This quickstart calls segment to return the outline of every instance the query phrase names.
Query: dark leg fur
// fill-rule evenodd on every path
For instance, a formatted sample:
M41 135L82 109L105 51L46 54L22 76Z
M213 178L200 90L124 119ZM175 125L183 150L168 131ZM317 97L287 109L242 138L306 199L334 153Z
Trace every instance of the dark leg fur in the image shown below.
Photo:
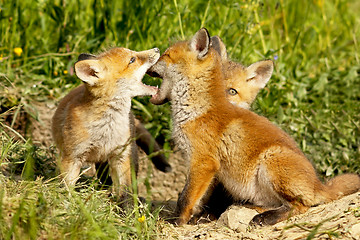
M222 213L225 212L228 207L235 203L235 202L233 198L230 194L224 187L222 183L217 183L214 187L213 191L210 196L206 202L203 202L203 213L205 214L209 214L215 217L216 219L219 218Z
M152 153L158 153L154 155L156 156L152 156L151 159L156 168L163 172L169 172L172 170L171 165L167 162L166 158L163 154L159 152L161 149L160 147L152 136L139 121L135 124L136 128L136 144L148 155Z
M250 225L261 225L259 226L273 225L283 220L287 219L290 215L291 211L290 212L291 208L289 206L283 205L276 209L270 210L269 210L257 215L251 220Z
M201 201L200 211L193 216L190 222L192 224L196 224L200 222L206 222L216 220L220 217L223 212L225 212L228 207L235 203L234 199L230 194L224 187L222 183L216 181L211 185L213 185L206 195Z

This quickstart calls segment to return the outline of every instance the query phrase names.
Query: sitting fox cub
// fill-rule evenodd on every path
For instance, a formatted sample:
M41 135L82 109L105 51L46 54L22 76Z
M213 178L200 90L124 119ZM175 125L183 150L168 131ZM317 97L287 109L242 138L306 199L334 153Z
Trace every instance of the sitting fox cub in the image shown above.
M110 173L113 183L113 191L118 197L122 197L127 186L131 185L131 164L137 169L137 150L134 144L134 119L130 111L132 98L136 96L152 95L156 93L157 88L145 85L141 81L146 72L158 59L160 55L157 48L141 52L137 52L122 48L114 48L97 56L85 54L80 55L79 60L75 65L76 75L85 83L73 90L62 99L53 117L52 129L53 137L61 154L60 169L66 183L72 185L77 181L81 167L85 162L94 163L103 163L107 161L110 167Z
M190 219L195 207L205 195L209 195L212 183L221 182L235 200L244 200L261 207L266 211L255 216L252 220L252 224L267 225L276 223L285 219L290 215L302 213L312 206L328 202L360 190L360 177L355 174L347 174L339 176L324 184L319 180L311 163L297 147L295 142L284 132L266 119L244 108L233 105L226 98L225 79L221 56L211 45L211 41L207 29L200 29L191 40L176 43L168 48L149 72L162 77L163 81L157 94L151 98L151 103L160 104L167 98L171 101L172 107L173 129L173 136L176 143L190 162L190 168L185 186L178 200L177 207L179 216L177 220L177 224L186 224ZM247 79L270 79L273 67L268 64L260 64L247 72Z
M243 108L249 109L251 105L254 101L259 91L265 87L270 78L254 78L253 75L254 69L261 67L269 67L271 76L273 66L273 62L270 60L259 61L247 67L244 66L239 63L229 60L227 54L226 46L218 36L213 36L211 39L211 45L221 56L221 62L225 80L226 94L227 99L233 104ZM217 219L230 205L239 203L239 199L235 200L224 187L223 184L214 180L210 190L208 190L208 195L204 196L201 201L201 209L192 219L193 224L201 217L212 219Z

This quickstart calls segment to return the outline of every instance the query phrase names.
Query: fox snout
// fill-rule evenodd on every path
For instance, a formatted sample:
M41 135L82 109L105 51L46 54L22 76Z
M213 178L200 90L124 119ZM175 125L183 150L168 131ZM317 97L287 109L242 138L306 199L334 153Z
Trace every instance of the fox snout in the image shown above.
M151 63L154 64L157 62L160 57L160 50L158 48L154 48L150 50L154 51L153 52L153 53L150 58Z
M153 65L157 62L160 57L160 50L158 48L154 48L152 49L140 52L140 56L141 55L147 58L149 63L152 65Z
M160 50L157 48L155 48L153 49L155 53L160 54Z

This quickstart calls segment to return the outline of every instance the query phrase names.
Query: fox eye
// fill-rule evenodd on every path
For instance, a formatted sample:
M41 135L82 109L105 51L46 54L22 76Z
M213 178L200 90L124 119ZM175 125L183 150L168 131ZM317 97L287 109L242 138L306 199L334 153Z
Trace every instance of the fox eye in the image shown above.
M134 57L133 56L130 60L129 64L133 64L131 63L135 62L136 58Z
M233 96L237 94L238 93L237 90L233 89L235 88L232 88L228 89L229 96L230 95L232 95Z

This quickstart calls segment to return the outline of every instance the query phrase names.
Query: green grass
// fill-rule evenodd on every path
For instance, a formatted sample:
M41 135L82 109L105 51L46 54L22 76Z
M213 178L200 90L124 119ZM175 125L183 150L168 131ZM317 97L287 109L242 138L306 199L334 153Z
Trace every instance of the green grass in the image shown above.
M346 172L360 172L360 96L359 92L360 76L359 44L360 40L360 5L357 0L311 1L280 0L244 1L220 0L185 1L143 0L137 1L67 0L50 1L10 0L0 2L0 164L7 174L21 177L22 181L16 181L12 178L1 176L0 203L0 238L8 239L39 238L93 238L151 238L156 232L156 217L149 217L147 228L138 224L137 219L143 210L140 206L132 213L124 214L101 192L93 190L91 186L79 192L69 192L61 186L56 178L54 162L55 156L54 149L32 144L29 120L38 118L34 103L58 100L81 82L73 75L73 64L81 52L97 53L114 46L123 46L137 51L157 47L164 51L172 42L190 37L201 27L207 27L211 35L219 35L225 43L231 58L247 65L265 58L274 59L276 67L268 86L259 95L253 107L255 111L271 119L295 138L300 147L313 162L321 177L326 178ZM159 142L165 143L165 149L170 150L171 121L169 105L155 106L148 103L148 97L134 100L134 111ZM146 76L145 81L155 85L160 81ZM14 48L22 48L21 56L15 53ZM150 209L145 213L151 215Z
M126 212L108 197L107 191L100 191L88 186L76 191L67 189L56 179L45 180L39 177L34 181L24 181L16 182L0 175L1 190L0 191L0 212L2 216L0 220L1 225L0 229L1 239L35 239L39 238L44 239L148 239L154 237L156 228L155 224L158 219L158 211L150 212L148 205L137 203L136 210ZM142 222L138 221L139 216L144 216L145 220Z

